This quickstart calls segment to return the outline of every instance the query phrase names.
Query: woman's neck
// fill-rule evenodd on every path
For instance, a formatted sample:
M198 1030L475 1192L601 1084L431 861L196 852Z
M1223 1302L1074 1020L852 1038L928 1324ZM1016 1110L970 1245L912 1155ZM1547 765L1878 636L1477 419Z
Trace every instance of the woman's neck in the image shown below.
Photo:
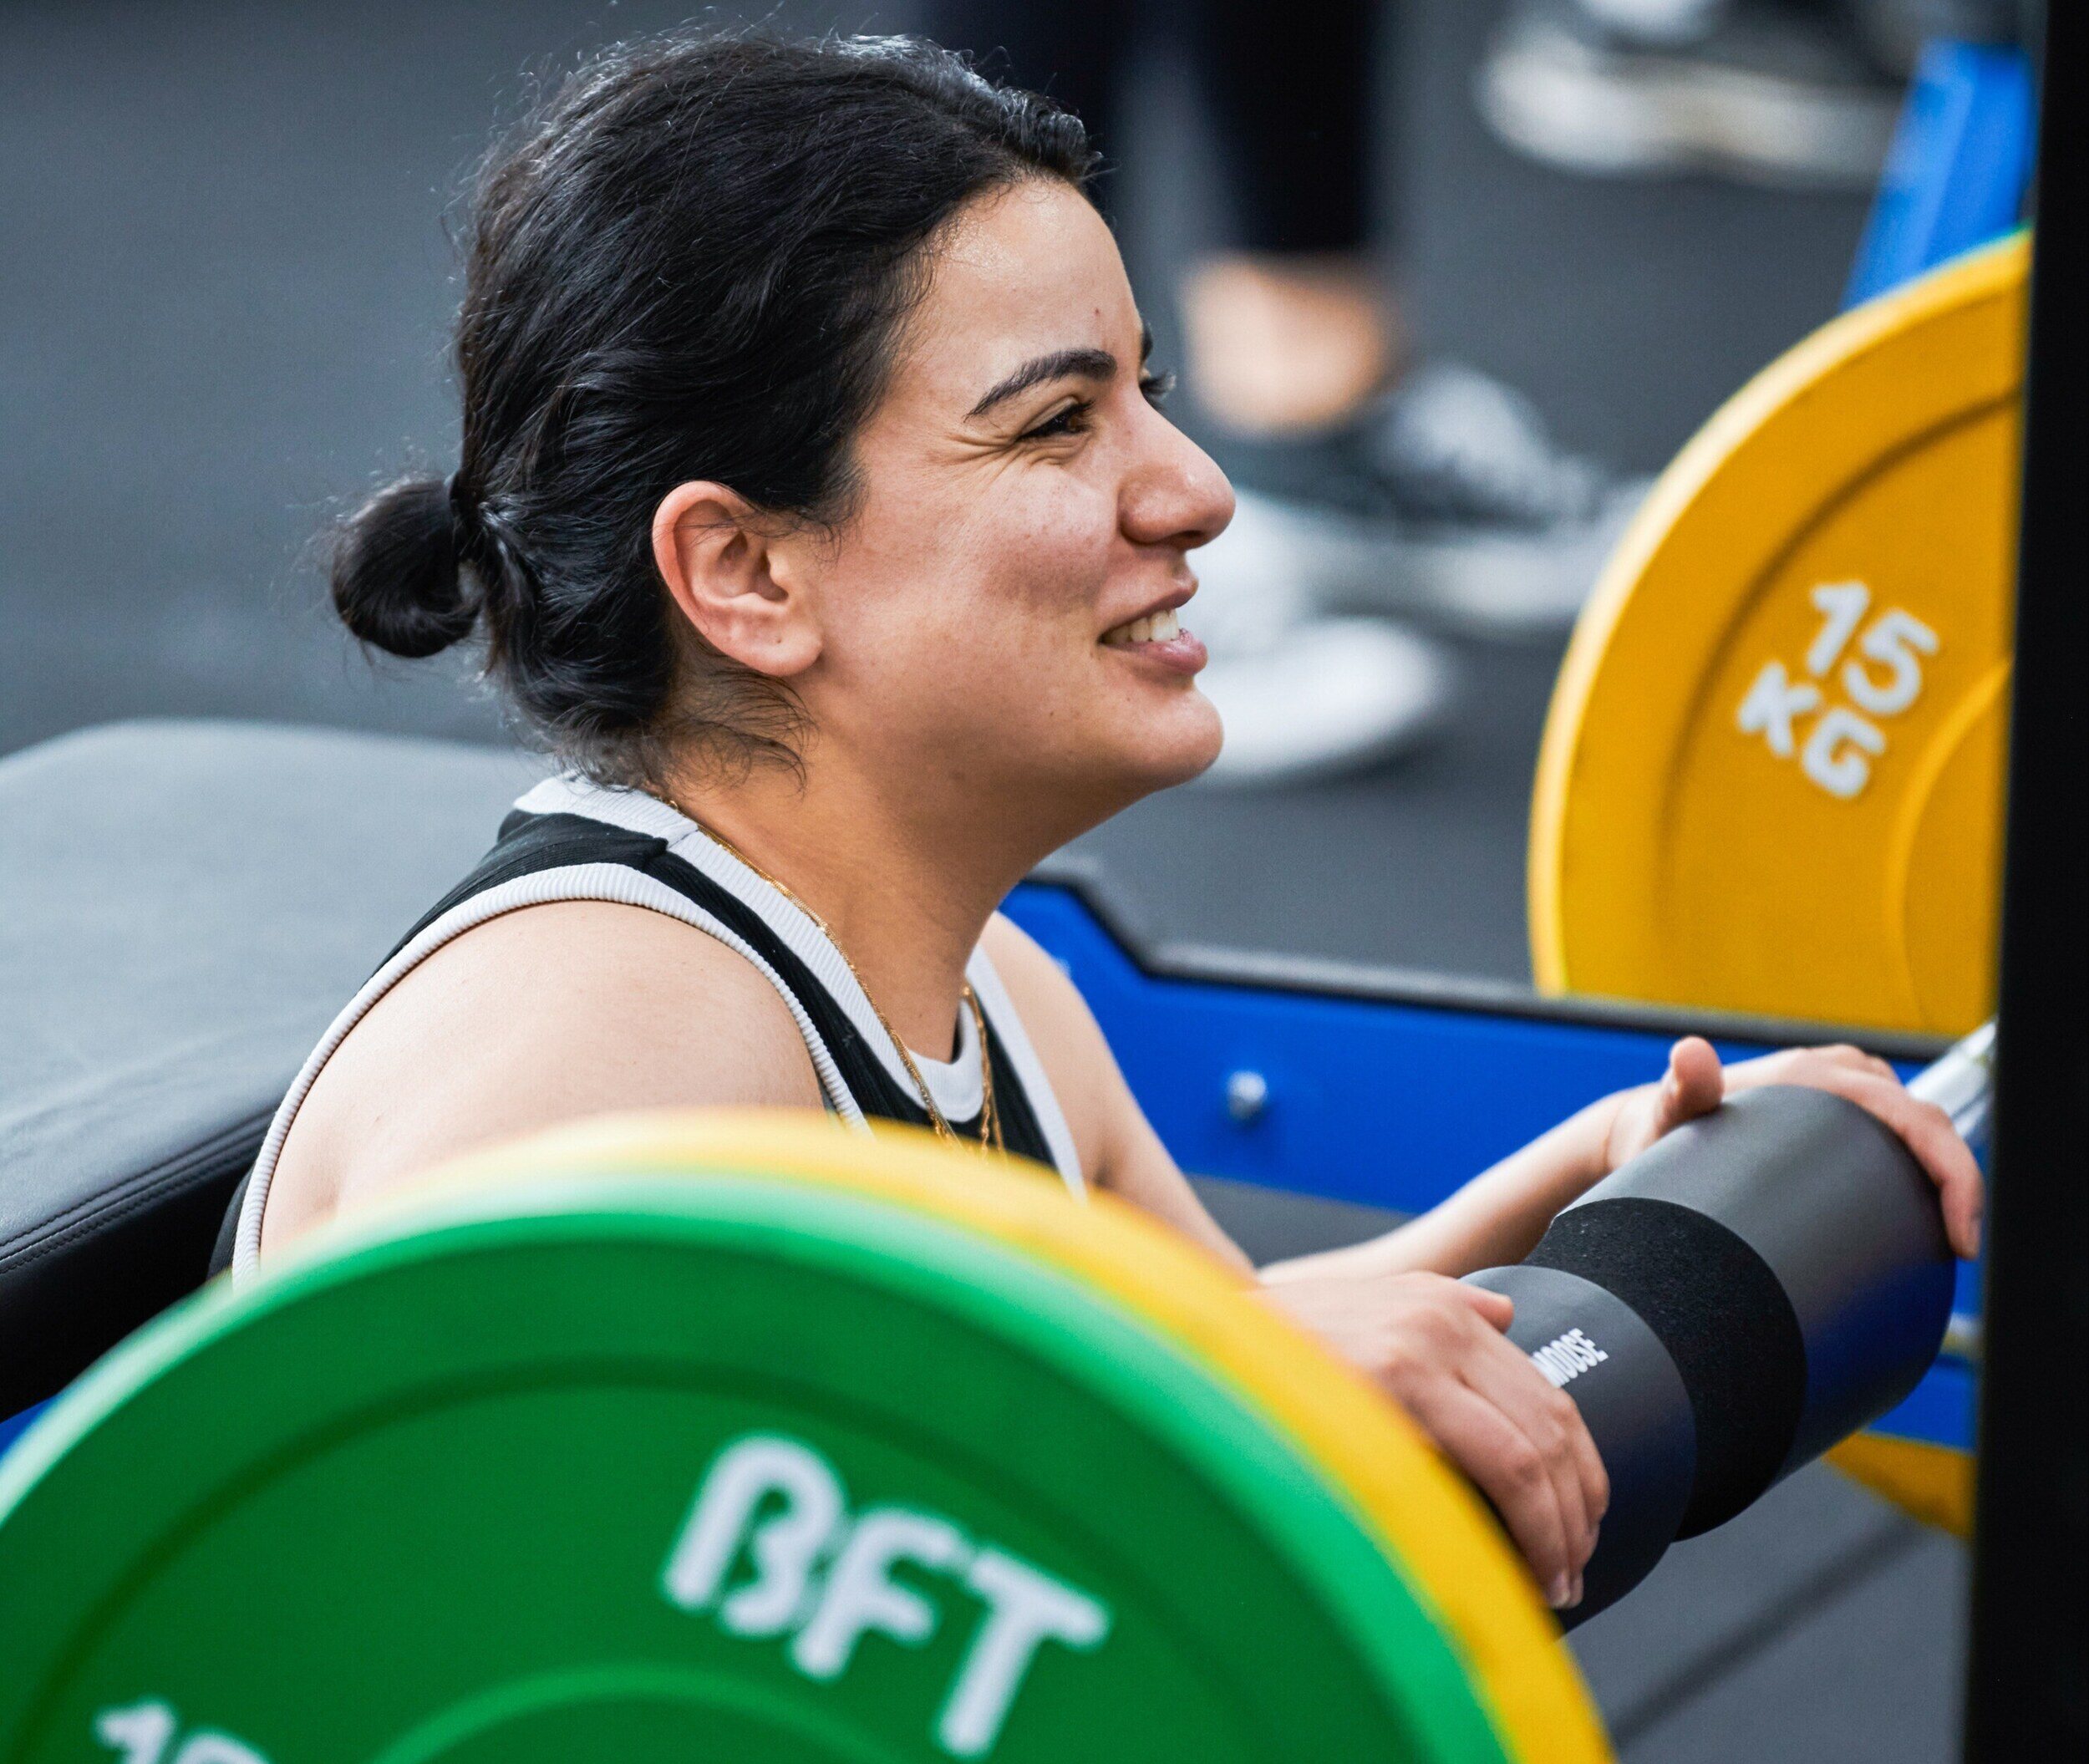
M783 886L821 921L890 1026L910 1050L938 1060L952 1057L966 965L999 901L1046 851L1019 839L997 838L986 815L941 809L924 792L909 789L903 804L867 779L837 777L836 755L801 776L765 767L727 785L676 781L671 795L677 807L731 843L753 865Z

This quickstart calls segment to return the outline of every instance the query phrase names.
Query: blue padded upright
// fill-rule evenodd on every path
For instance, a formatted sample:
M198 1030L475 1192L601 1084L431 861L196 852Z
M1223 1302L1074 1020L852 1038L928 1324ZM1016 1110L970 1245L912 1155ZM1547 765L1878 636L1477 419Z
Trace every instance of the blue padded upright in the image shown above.
M2035 99L2028 58L2017 48L1939 40L1924 48L1906 97L1893 141L1846 290L1844 306L1855 305L2011 230L2020 223L2035 151Z

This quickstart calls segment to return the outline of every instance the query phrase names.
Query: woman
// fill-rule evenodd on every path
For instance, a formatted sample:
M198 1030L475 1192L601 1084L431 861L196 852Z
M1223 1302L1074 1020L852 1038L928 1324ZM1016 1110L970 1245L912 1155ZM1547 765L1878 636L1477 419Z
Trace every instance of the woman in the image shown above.
M1090 160L1080 123L921 43L679 37L615 50L578 73L490 161L479 184L458 341L465 439L455 478L394 484L347 525L333 573L336 603L352 631L394 653L424 656L483 630L488 664L527 728L573 769L525 796L485 863L435 909L340 1017L287 1098L257 1166L240 1223L240 1268L470 1146L588 1112L664 1105L773 1105L907 1120L1053 1165L1070 1189L1111 1188L1250 1272L1158 1143L1071 984L994 907L1041 857L1121 807L1209 765L1222 730L1195 685L1203 650L1179 616L1196 588L1187 557L1227 524L1232 497L1221 474L1161 415L1142 325L1111 236L1083 191ZM1852 1049L1781 1055L1723 1074L1708 1045L1685 1041L1662 1084L1596 1103L1413 1224L1370 1244L1262 1271L1268 1296L1379 1379L1494 1501L1556 1604L1573 1603L1608 1491L1577 1412L1501 1334L1510 1306L1448 1277L1524 1254L1556 1210L1614 1165L1736 1085L1777 1080L1840 1090L1898 1127L1941 1183L1960 1248L1972 1247L1979 1177L1946 1124Z

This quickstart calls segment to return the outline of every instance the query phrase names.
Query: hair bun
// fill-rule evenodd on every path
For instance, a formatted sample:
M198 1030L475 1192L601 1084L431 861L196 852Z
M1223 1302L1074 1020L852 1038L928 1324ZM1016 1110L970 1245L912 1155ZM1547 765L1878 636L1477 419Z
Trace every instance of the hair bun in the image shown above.
M339 527L330 568L331 597L342 620L357 638L404 658L431 656L469 635L476 623L479 606L461 582L455 520L447 481L418 478L399 480L379 491Z

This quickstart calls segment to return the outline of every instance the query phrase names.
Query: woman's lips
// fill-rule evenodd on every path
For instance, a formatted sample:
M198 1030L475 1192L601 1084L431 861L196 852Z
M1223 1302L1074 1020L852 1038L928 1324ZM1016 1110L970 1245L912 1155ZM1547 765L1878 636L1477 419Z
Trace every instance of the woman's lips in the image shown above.
M1143 663L1170 673L1187 676L1196 674L1207 664L1208 653L1204 643L1190 630L1178 627L1175 635L1168 638L1136 642L1105 643L1105 648L1136 663Z
M1135 618L1104 633L1103 647L1136 658L1143 658L1166 671L1187 675L1195 674L1205 666L1209 658L1204 644L1181 624L1175 606L1166 606L1154 613Z

